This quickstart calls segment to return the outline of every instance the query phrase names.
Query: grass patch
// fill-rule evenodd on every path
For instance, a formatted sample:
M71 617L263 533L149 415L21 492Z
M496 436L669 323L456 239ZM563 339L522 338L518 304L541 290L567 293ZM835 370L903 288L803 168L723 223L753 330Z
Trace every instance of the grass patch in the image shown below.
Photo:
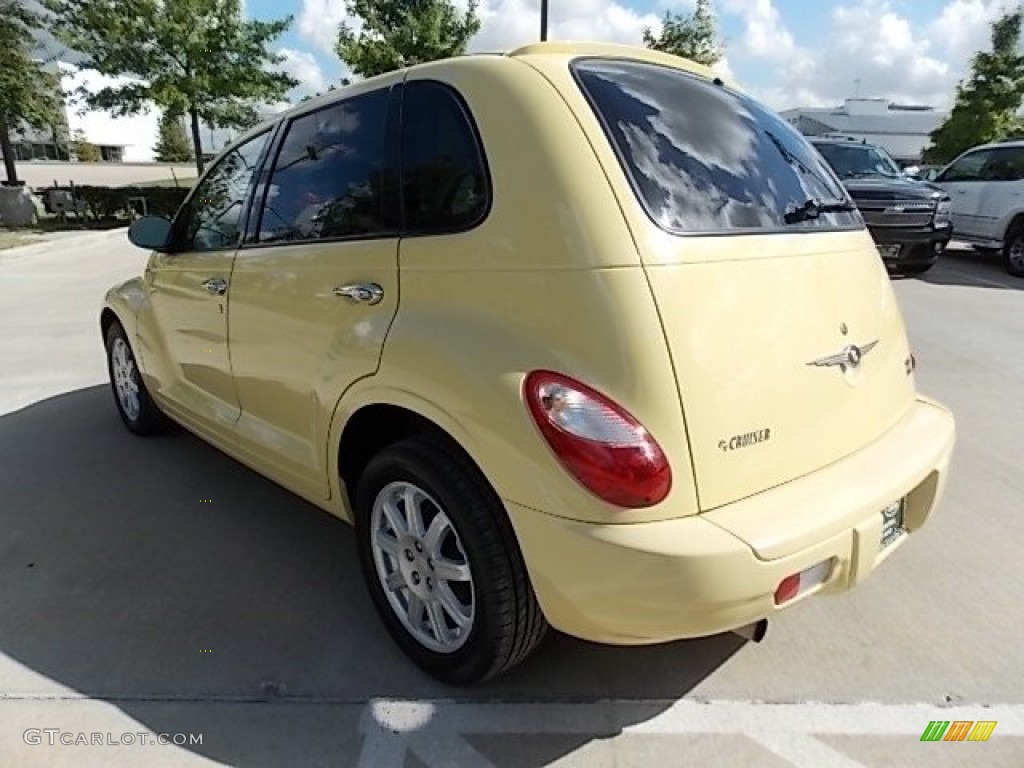
M41 234L41 230L31 229L8 229L0 228L0 250L8 249L30 244L38 241Z

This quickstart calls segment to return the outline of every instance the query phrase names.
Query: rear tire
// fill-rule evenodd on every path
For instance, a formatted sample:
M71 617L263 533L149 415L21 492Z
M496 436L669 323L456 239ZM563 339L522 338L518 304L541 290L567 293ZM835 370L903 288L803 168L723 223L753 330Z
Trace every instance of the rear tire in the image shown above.
M361 568L374 605L395 642L421 669L446 684L469 685L500 675L525 659L543 639L548 626L534 595L515 535L499 497L469 459L459 449L442 439L414 436L386 447L371 460L356 484L355 520Z
M166 416L158 409L146 389L127 335L120 323L115 321L108 328L105 341L109 377L116 407L121 418L128 429L136 435L147 436L158 434L165 431L170 423Z
M1018 277L1024 277L1024 223L1019 222L1012 225L1007 235L1003 249L1003 261L1004 267L1009 274Z

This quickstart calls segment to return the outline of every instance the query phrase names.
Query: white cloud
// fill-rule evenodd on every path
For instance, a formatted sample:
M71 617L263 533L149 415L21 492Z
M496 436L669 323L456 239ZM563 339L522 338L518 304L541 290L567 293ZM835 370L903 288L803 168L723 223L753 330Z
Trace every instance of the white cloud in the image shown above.
M739 44L740 50L754 57L778 61L783 61L802 53L798 48L792 35L782 21L781 16L771 0L725 0L724 6L725 10L745 20L744 32Z
M294 90L301 95L312 94L322 91L326 86L324 74L316 58L309 52L287 48L283 48L278 51L285 59L278 65L280 69L299 81L299 85Z
M972 53L987 45L991 21L1005 4L1005 0L947 0L930 24L914 26L891 0L862 0L833 6L826 28L804 45L799 44L786 26L772 0L725 0L724 9L745 19L745 33L734 50L734 63L741 64L741 74L766 64L772 68L774 85L750 89L775 108L833 105L855 95L949 108L957 81L967 74Z
M129 162L151 161L153 157L152 148L156 138L160 112L154 109L136 116L115 118L105 111L88 111L80 116L81 104L73 98L67 104L68 125L72 132L82 130L87 141L96 144L124 145L124 161ZM89 70L77 71L73 68L63 67L62 85L65 90L73 90L83 85L92 93L104 87L137 82L128 78L110 78Z
M346 10L346 3L341 0L303 0L301 9L297 17L296 29L299 35L313 44L320 52L333 56L339 25L344 20L352 21Z
M644 27L651 27L656 34L660 27L660 18L653 14L640 14L619 3L606 0L556 0L549 4L548 39L585 40L640 44ZM539 40L540 24L540 0L483 0L477 10L482 22L480 31L469 46L471 51L504 51Z

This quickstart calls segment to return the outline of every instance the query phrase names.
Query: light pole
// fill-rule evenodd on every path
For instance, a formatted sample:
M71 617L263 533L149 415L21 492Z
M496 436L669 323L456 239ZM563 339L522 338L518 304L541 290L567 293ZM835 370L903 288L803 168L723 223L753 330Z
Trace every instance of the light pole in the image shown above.
M541 10L540 33L540 41L547 41L548 13L548 0L541 0Z

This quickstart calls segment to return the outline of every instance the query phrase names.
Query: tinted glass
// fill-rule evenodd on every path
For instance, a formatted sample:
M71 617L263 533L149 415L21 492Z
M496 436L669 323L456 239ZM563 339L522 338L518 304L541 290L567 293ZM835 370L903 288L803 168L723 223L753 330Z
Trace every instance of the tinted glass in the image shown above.
M937 180L946 182L959 181L979 181L982 177L982 172L992 155L992 150L980 150L961 157L940 174Z
M572 65L578 81L604 125L635 190L651 218L663 228L678 233L716 233L748 230L853 227L863 226L856 212L832 212L787 225L786 214L813 198L824 202L849 201L845 190L815 150L787 122L751 98L706 79L667 67L631 61L581 60Z
M425 233L462 230L476 224L487 211L489 193L487 175L474 129L467 113L453 91L438 83L417 81L406 84L403 107L402 154L402 186L406 227L409 231Z
M815 142L814 146L825 159L840 178L901 177L903 173L889 155L879 148L856 143L844 144L823 142L819 143Z
M239 146L220 159L200 183L176 222L174 239L176 251L200 251L233 248L238 244L244 222L239 219L243 213L248 190L271 132L267 131Z
M992 150L981 172L982 179L989 181L1018 181L1024 178L1024 148L1012 147L1003 147Z
M384 205L389 169L385 131L389 98L387 90L381 90L359 96L296 119L289 126L270 177L260 225L259 242L274 242L377 235L391 230Z

